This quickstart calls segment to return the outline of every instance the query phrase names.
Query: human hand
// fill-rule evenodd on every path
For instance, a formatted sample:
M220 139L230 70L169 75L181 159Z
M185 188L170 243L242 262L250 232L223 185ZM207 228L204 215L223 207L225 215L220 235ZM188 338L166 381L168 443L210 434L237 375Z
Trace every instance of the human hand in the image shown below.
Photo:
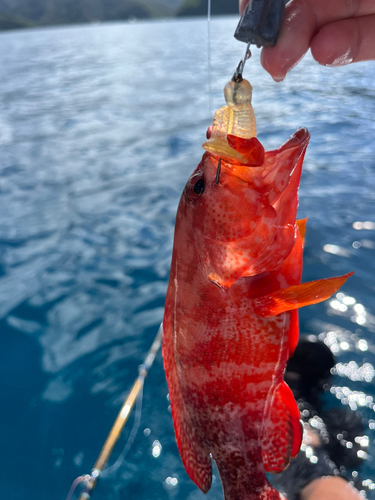
M310 47L314 59L320 64L334 67L346 65L350 63L375 59L375 0L292 0L286 5L284 20L276 47L262 48L261 63L265 70L269 72L275 81L281 81L292 68L296 66ZM249 0L239 0L240 14L244 9Z

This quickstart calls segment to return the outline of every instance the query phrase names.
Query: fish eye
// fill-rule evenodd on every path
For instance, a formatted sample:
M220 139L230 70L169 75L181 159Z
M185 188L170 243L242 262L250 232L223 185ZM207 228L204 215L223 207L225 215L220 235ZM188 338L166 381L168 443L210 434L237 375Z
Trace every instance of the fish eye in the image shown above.
M196 196L200 196L203 194L205 187L204 179L203 178L199 178L195 183L193 187L193 191Z

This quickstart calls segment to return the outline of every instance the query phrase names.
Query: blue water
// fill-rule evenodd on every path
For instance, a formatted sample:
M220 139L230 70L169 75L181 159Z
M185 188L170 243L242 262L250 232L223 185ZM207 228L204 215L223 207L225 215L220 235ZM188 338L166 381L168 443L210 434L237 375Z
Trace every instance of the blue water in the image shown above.
M211 93L213 108L209 109L207 54L207 25L204 20L113 24L0 33L0 420L0 497L9 500L64 499L74 477L89 472L162 319L171 253L175 212L182 187L202 155L201 145L214 110L223 104L222 90L243 54L244 46L232 38L237 18L213 19L211 29ZM269 150L283 143L299 126L307 126L311 134L300 190L300 217L309 217L305 256L304 281L356 271L337 298L301 311L301 330L324 340L337 357L336 373L327 404L362 413L369 442L359 474L364 480L374 478L374 446L375 284L374 250L375 246L375 63L363 63L336 70L318 67L308 55L282 84L276 84L260 67L257 50L245 70L254 87L254 102L260 139ZM199 500L205 498L185 474L175 443L160 353L146 382L140 430L131 449L117 473L102 480L94 494L96 499L150 498ZM216 478L207 499L221 498L220 485ZM131 420L113 458L120 453L131 427ZM162 446L158 458L151 454L156 442Z

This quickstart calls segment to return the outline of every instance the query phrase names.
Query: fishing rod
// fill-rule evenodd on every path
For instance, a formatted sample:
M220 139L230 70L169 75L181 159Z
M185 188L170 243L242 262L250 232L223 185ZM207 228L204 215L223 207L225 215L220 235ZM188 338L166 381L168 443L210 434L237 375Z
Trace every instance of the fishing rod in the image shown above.
M139 366L139 372L138 376L134 382L129 394L122 406L98 457L90 474L78 477L73 483L69 492L66 500L70 500L76 487L79 483L83 483L83 489L78 500L89 500L91 497L91 493L95 487L100 476L103 470L106 465L115 445L119 438L131 412L137 399L143 388L145 380L159 350L162 342L163 328L161 324L152 344L144 360L144 363Z

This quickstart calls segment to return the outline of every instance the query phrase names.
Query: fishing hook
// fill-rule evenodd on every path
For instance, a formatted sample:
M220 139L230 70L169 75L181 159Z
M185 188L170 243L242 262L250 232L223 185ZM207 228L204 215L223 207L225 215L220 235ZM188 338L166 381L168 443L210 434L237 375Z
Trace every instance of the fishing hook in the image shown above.
M247 43L246 49L244 57L240 61L232 78L233 82L239 83L243 80L242 76L244 69L246 61L251 57L251 53L250 48L251 41Z
M217 185L219 184L219 180L221 168L221 158L220 156L219 161L217 167L216 177L215 180L215 184Z

